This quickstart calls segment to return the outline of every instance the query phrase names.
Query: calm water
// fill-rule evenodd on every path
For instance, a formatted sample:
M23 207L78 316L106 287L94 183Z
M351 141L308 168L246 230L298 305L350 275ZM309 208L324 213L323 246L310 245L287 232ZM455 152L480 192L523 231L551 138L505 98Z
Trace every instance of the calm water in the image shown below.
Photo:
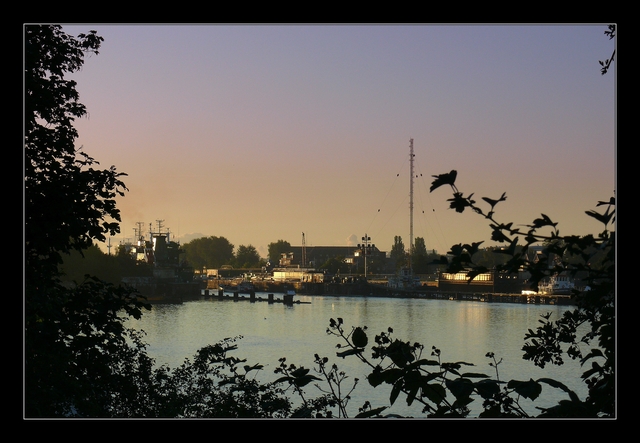
M347 328L354 326L367 326L371 344L375 335L391 326L397 339L424 344L427 358L432 346L440 348L442 362L465 361L476 365L470 371L496 375L485 353L493 352L504 361L498 367L501 380L549 377L561 381L584 398L585 388L578 375L582 372L578 362L566 361L564 366L541 369L522 359L523 338L527 330L536 328L541 314L552 312L552 319L558 318L568 308L564 306L490 303L463 301L322 296L296 296L296 300L311 303L288 306L276 303L208 299L189 302L179 305L156 305L138 321L131 321L131 325L147 333L148 352L158 363L176 367L202 347L228 337L243 336L233 356L247 359L249 364L261 363L265 368L258 377L264 381L274 380L279 358L286 357L288 363L313 368L314 353L328 357L350 376L360 378L360 383L350 403L354 412L367 399L376 407L388 405L389 389L385 386L371 389L365 379L367 368L354 357L344 359L336 357L336 345L341 340L326 333L330 318L343 318ZM535 413L534 406L550 406L567 395L542 385L545 402L528 403L527 410ZM399 399L389 411L406 415L420 416L420 407L409 408ZM315 393L315 387L308 387L309 394ZM257 293L258 297L267 298L267 294Z

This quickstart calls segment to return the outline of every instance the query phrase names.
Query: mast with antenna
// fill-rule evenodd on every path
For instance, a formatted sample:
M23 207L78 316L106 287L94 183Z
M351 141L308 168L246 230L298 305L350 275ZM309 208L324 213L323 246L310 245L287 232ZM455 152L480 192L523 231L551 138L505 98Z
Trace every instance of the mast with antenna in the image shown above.
M302 234L302 268L305 268L306 266L306 248L305 235L303 231Z
M137 228L134 227L134 233L135 237L136 245L140 246L143 244L142 241L144 236L143 231L143 225L144 223L139 221L139 222L135 223L137 224Z
M410 142L410 200L409 204L410 214L410 224L409 247L409 273L412 278L412 261L411 257L413 250L413 211L414 207L413 200L413 189L414 167L414 159L413 140L411 137Z

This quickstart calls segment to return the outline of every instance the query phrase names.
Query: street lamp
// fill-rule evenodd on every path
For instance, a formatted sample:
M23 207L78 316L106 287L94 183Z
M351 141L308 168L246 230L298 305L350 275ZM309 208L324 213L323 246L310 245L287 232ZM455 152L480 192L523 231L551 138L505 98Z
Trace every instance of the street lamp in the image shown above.
M374 244L370 244L371 238L367 236L367 234L362 238L363 244L358 244L357 246L361 249L363 256L364 254L364 258L365 280L367 276L367 255L371 255L372 251L375 246Z

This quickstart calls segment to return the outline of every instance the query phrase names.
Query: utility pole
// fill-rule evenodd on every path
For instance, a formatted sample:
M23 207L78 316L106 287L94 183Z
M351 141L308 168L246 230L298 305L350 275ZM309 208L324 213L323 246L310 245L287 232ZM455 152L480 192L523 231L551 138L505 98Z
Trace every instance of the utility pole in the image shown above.
M372 248L376 246L368 243L372 240L371 239L366 233L365 236L361 238L363 242L362 245L358 244L358 248L361 248L362 253L364 256L364 274L366 280L367 274L367 255L371 255Z

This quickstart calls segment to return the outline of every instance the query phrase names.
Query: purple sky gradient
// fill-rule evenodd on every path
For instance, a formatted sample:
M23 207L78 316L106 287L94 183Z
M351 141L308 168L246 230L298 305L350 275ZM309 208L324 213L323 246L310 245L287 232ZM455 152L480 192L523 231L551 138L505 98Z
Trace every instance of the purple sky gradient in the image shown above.
M304 231L307 246L348 245L367 233L381 250L390 250L395 234L409 240L409 139L414 140L416 178L414 184L414 237L424 237L428 248L444 254L452 244L484 240L491 246L489 226L474 213L458 214L448 208L449 188L428 193L432 175L458 170L457 186L463 193L496 198L506 191L508 199L497 207L498 220L526 225L543 212L559 223L561 234L597 233L602 228L583 212L612 196L616 185L615 65L605 77L597 61L609 58L615 43L604 35L606 24L584 25L152 25L63 25L72 36L95 29L104 39L99 55L87 58L83 70L73 75L89 117L76 121L80 145L105 168L114 165L129 176L124 179L130 191L118 201L122 214L121 235L112 238L112 245L132 239L137 222L154 223L160 219L182 243L201 236L223 236L236 246L253 245L265 257L268 243L284 240L299 246Z

